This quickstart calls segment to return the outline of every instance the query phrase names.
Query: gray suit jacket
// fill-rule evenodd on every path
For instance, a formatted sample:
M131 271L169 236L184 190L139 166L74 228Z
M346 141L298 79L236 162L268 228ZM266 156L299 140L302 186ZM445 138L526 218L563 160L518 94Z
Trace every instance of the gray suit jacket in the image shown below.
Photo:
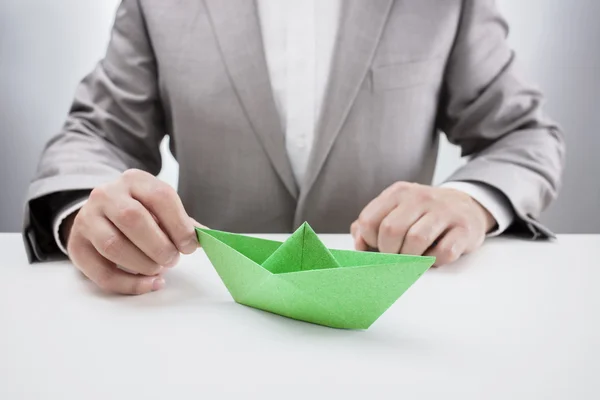
M125 169L138 168L157 174L161 167L159 144L164 135L171 136L171 149L180 164L179 191L188 213L211 228L243 232L289 232L306 220L319 232L346 232L363 207L394 181L431 182L441 131L472 159L449 179L484 183L502 192L510 201L518 218L513 228L533 237L552 235L535 219L556 195L563 166L564 141L558 127L541 112L542 95L521 79L506 41L507 27L491 0L349 0L344 2L331 74L306 179L300 186L295 183L270 85L256 7L252 0L124 0L119 7L106 55L80 85L63 130L48 143L28 193L29 206L48 195L91 188L117 178ZM23 235L32 259L45 259L57 249L39 245L48 231L48 208L27 207Z

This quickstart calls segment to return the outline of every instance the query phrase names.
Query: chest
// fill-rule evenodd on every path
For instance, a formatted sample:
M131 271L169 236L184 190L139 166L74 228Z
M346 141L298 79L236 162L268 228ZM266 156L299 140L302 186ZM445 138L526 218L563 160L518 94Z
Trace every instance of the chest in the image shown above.
M217 21L203 2L192 0L180 0L175 7L158 0L143 0L148 33L151 40L157 64L162 98L168 107L171 103L185 102L193 104L197 109L212 104L221 97L235 95L214 26L225 22L233 32L239 27L241 19L256 18L260 10L253 6L253 15L232 8L227 21ZM365 75L365 84L373 84L375 89L382 86L400 85L407 81L428 78L427 73L438 73L430 78L440 78L444 63L451 49L456 32L460 15L460 0L408 0L393 2L371 61L370 74ZM274 43L278 43L276 24L268 23L262 27L258 18L255 30L268 29ZM250 48L243 38L238 43L241 62L249 62L244 55L245 48ZM441 62L441 70L428 72L426 63ZM346 12L343 8L335 13L331 11L327 14L343 20ZM324 32L323 41L340 34L336 26L336 32ZM416 66L396 69L390 67L406 64L417 64ZM284 46L271 46L275 58L279 48L284 50ZM255 55L255 59L266 58L265 52ZM330 50L333 58L336 53L335 42ZM325 18L321 18L320 25L323 30Z

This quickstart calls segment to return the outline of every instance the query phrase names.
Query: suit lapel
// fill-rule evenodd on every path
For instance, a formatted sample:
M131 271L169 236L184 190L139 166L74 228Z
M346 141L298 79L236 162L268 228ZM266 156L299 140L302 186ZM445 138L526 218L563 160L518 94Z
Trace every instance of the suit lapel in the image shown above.
M210 17L220 50L233 85L255 133L260 141L272 164L288 190L295 199L298 195L298 190L285 148L285 139L276 107L269 78L257 10L254 1L246 0L205 0Z
M320 172L336 138L340 131L370 66L382 32L392 5L393 0L356 0L343 3L342 16L327 89L324 100L315 140L302 189L303 194L308 193Z

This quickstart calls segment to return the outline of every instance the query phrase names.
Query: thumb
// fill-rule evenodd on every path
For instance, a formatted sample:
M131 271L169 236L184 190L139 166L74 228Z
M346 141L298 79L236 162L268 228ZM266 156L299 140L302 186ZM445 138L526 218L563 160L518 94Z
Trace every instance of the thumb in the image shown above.
M194 227L199 228L208 229L208 227L198 222L198 221L191 217L189 217L189 218L194 226ZM201 245L198 240L197 245L199 247L201 247Z
M196 227L205 229L209 229L208 227L198 222L198 221L191 217L189 217L192 222L192 224Z

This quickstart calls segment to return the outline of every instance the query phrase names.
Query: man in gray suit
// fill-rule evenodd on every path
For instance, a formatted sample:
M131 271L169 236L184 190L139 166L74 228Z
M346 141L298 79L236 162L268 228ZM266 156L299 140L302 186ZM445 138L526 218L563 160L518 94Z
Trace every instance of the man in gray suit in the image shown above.
M289 232L306 220L319 232L352 232L356 249L434 255L442 265L478 248L486 236L512 231L535 239L553 236L536 218L556 196L563 166L564 144L561 132L541 111L542 95L519 77L513 53L506 44L507 27L491 0L375 0L331 1L277 0L183 0L175 3L158 0L124 0L119 7L106 55L80 85L63 130L48 143L29 191L24 226L25 242L32 260L44 260L66 254L84 274L107 291L140 294L164 287L163 270L176 264L180 253L192 253L197 247L193 227L198 221L213 228L242 232ZM439 187L430 187L440 135L441 131L471 159ZM159 144L166 134L171 137L171 150L180 164L178 193L155 177L161 166Z

